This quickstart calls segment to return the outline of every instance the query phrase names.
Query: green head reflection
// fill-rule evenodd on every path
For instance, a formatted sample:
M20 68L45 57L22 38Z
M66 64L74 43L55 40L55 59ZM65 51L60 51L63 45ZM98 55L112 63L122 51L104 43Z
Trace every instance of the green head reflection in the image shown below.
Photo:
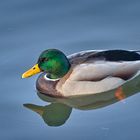
M37 113L43 118L44 122L50 126L60 126L64 124L69 117L71 113L72 109L72 108L66 105L58 103L51 103L50 105L44 106L40 106L32 104L24 104L25 107Z

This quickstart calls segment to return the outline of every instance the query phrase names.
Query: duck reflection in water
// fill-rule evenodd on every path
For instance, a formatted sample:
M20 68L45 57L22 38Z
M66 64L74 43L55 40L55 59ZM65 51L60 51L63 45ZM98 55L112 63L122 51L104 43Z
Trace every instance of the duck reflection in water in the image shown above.
M124 102L126 98L127 98L135 94L139 93L140 89L140 74L138 73L134 78L129 81L128 81L123 85L115 89L105 92L95 94L91 95L87 95L77 96L66 98L56 98L44 95L44 94L39 92L37 93L38 95L43 101L50 102L50 104L45 106L40 106L33 104L24 104L25 107L39 114L47 125L52 126L60 126L64 124L68 119L69 118L72 111L72 108L83 110L90 110L97 109L108 106L117 102Z
M52 103L47 106L39 106L31 104L25 104L26 107L40 114L46 123L51 126L59 126L65 123L69 117L73 108L84 110L96 109L107 106L116 102L121 101L128 97L137 93L140 91L140 51L115 50L97 51L93 50L89 51L85 51L70 55L71 56L66 57L64 53L58 50L54 49L50 49L41 53L36 65L22 75L22 78L26 78L40 72L45 72L40 75L36 83L36 87L38 92L38 96L43 100Z

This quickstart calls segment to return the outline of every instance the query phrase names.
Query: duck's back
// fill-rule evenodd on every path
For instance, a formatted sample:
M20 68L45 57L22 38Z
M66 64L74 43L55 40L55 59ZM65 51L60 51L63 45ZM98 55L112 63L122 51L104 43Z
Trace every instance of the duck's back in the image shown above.
M140 60L140 51L135 51L119 50L115 50L99 51L91 50L89 51L85 51L73 54L73 55L68 56L69 59L71 64L74 65L76 65L82 63L98 61L108 61L112 62L115 61L113 62L126 61L135 61Z

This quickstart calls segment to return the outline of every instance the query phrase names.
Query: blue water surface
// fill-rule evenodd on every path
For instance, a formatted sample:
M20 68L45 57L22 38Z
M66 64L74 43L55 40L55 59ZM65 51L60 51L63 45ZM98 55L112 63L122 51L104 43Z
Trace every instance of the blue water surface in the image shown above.
M38 115L23 107L23 103L34 103L42 105L46 105L46 103L40 100L36 94L35 83L37 76L32 77L28 79L21 79L21 74L34 64L35 64L40 53L44 50L50 48L56 48L62 50L66 55L83 50L96 49L123 49L140 50L140 0L0 0L0 79L0 139L3 140L29 140L33 139L36 140L40 139L57 140L94 140L140 140L140 94L137 94L126 99L125 104L121 102L96 110L88 111L73 110L73 111L68 121L63 125L59 127L51 127L46 125Z

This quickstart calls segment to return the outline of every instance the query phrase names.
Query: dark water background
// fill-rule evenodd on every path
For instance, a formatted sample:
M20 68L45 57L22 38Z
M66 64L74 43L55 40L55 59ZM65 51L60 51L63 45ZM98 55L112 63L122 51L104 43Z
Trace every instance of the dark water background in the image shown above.
M35 90L35 81L37 76L27 79L22 80L21 77L22 73L35 63L41 51L50 48L57 48L63 51L67 54L70 54L78 51L92 49L133 49L140 50L140 0L0 0L0 79L0 140L11 140L24 139L29 140L48 139L75 140L80 139L89 140L87 139L102 140L140 140L140 95L137 94L127 99L125 105L121 102L112 105L104 108L91 111L86 111L74 110L69 119L63 126L55 128L47 126L39 116L23 107L23 103L34 103L42 105L46 104L37 97Z

